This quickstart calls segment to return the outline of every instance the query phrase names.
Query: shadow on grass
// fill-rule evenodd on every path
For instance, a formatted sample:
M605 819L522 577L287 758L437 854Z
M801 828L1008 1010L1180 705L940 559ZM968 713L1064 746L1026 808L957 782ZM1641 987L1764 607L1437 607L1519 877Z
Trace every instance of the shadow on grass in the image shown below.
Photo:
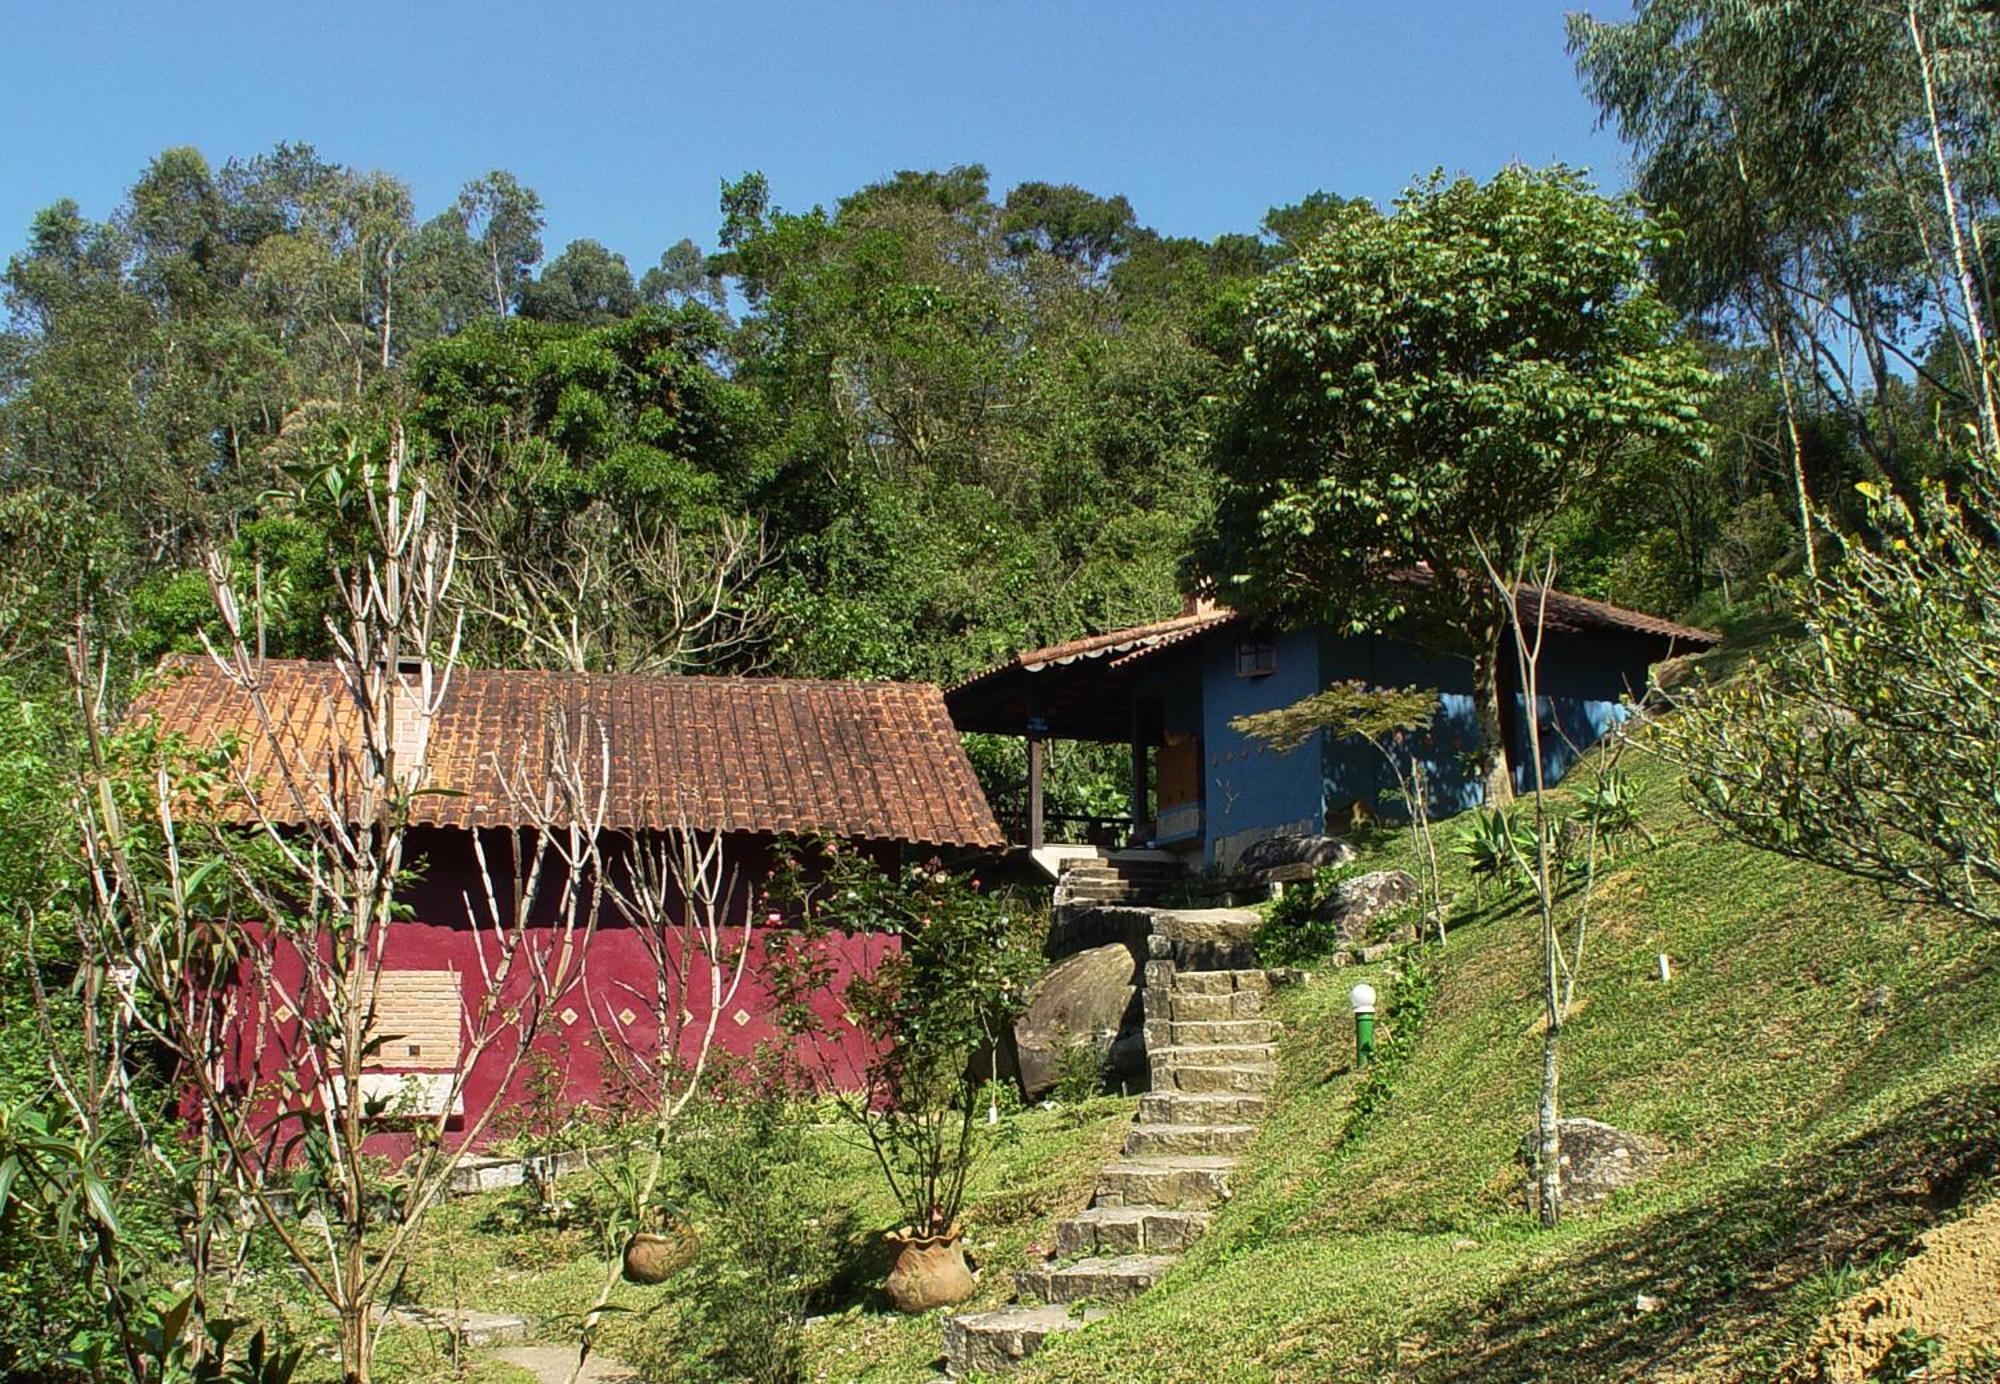
M1767 1166L1723 1188L1714 1200L1652 1216L1574 1257L1539 1263L1508 1280L1471 1314L1458 1311L1419 1324L1411 1334L1427 1344L1414 1378L1607 1379L1649 1374L1671 1363L1687 1368L1709 1350L1726 1346L1740 1364L1746 1343L1765 1341L1781 1355L1803 1323L1788 1322L1787 1294L1822 1269L1905 1254L1918 1234L1945 1219L1973 1191L2000 1172L2000 1072L1913 1107L1854 1138ZM1663 1301L1661 1309L1641 1314L1634 1307L1640 1293Z

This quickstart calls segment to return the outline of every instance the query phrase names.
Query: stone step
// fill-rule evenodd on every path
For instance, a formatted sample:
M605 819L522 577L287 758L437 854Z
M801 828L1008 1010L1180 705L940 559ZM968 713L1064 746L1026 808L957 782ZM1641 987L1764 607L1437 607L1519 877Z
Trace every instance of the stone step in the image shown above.
M1141 1096L1137 1117L1140 1124L1176 1124L1185 1125L1242 1123L1261 1121L1267 1113L1269 1102L1265 1094L1230 1091L1196 1093L1162 1089ZM1208 1071L1225 1069L1201 1069Z
M1173 1021L1171 1025L1171 1039L1174 1046L1266 1044L1274 1042L1278 1034L1278 1023L1267 1019L1233 1019L1213 1021Z
M1211 1216L1205 1211L1168 1209L1144 1206L1099 1206L1059 1223L1056 1229L1056 1250L1059 1255L1111 1255L1133 1253L1178 1253L1206 1232Z
M1269 1042L1252 1043L1205 1043L1193 1045L1171 1045L1152 1052L1150 1057L1153 1069L1200 1066L1261 1065L1275 1062L1276 1044Z
M1178 1022L1219 1021L1256 1018L1262 1014L1263 995L1255 991L1239 991L1228 993L1195 993L1169 990L1169 1011L1171 1020Z
M1228 1092L1259 1093L1271 1091L1276 1081L1276 1066L1270 1062L1239 1065L1215 1066L1183 1066L1164 1067L1157 1064L1152 1067L1152 1084L1156 1091L1188 1093L1215 1093Z
M1176 1209L1202 1209L1229 1199L1229 1178L1238 1160L1224 1156L1127 1157L1100 1170L1092 1205Z
M1046 1265L1016 1273L1016 1281L1023 1292L1046 1303L1121 1303L1137 1297L1152 1287L1176 1261L1172 1256L1125 1255L1113 1257L1091 1257L1061 1267Z
M974 1373L1001 1373L1012 1369L1043 1345L1049 1337L1078 1329L1106 1314L1103 1309L1078 1309L1061 1303L1041 1306L1012 1306L993 1311L950 1315L943 1320L943 1336L948 1376L958 1378Z
M1256 1133L1256 1126L1248 1124L1135 1124L1129 1131L1124 1150L1126 1156L1141 1156L1179 1154L1201 1154L1206 1155L1238 1153L1250 1145Z
M1267 994L1270 988L1269 980L1263 969L1183 969L1176 972L1172 986L1174 994L1226 994L1238 992L1253 992L1260 995Z

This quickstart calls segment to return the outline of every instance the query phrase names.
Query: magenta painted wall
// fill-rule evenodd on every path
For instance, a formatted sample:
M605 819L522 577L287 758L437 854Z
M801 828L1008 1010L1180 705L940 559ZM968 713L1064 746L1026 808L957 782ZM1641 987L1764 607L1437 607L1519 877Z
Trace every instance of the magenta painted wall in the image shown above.
M663 1004L654 960L641 933L620 920L601 923L589 937L565 987L545 1004L528 1051L546 1055L563 1074L566 1100L575 1107L612 1108L629 1101L640 1073L657 1066L663 1047L676 1047L684 1061L695 1058L712 1010L709 966L698 953L689 968L685 994L670 993ZM455 971L466 1015L461 1026L462 1051L468 1053L496 957L493 930L467 921L464 888L473 856L464 834L439 832L424 843L429 868L407 895L415 920L392 923L384 956L384 970ZM843 1085L856 1084L869 1052L861 1036L843 1020L840 995L851 976L872 969L896 944L892 938L839 935L824 944L835 976L832 992L815 998L815 1008L835 1036L797 1054ZM503 1024L499 1036L475 1058L463 1087L463 1114L447 1125L447 1139L463 1140L485 1109L496 1107L475 1144L488 1148L507 1136L506 1113L524 1107L531 1067L518 1057L519 1030ZM711 1062L750 1057L763 1045L782 1043L765 963L767 945L778 929L753 926L741 983L716 1013ZM254 1076L263 1088L282 1071L295 1068L296 1018L274 1014L269 1024L257 1023L259 1004L247 964L236 997L242 1016L228 1066L238 1091ZM282 990L295 994L302 970L298 956L279 944L271 972ZM759 879L769 860L768 842L742 841L745 876ZM387 1127L370 1150L394 1158L408 1150L411 1136ZM501 1001L517 1004L537 988L519 963ZM534 927L527 944L552 959L561 939L554 927ZM399 1065L390 1049L373 1069L388 1073L439 1071L438 1065ZM743 937L740 915L729 944Z

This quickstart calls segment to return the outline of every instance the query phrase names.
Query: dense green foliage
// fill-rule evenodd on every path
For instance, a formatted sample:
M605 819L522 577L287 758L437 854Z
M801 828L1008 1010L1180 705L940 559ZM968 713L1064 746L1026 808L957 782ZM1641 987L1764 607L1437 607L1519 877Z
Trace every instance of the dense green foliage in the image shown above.
M1406 195L1389 216L1365 206L1342 209L1294 263L1274 273L1254 297L1252 338L1212 455L1226 482L1198 564L1228 600L1275 617L1370 629L1400 620L1427 641L1472 658L1483 746L1491 762L1500 744L1496 661L1506 613L1482 566L1487 554L1511 573L1549 541L1551 526L1572 496L1587 496L1617 470L1686 468L1700 452L1703 377L1645 276L1657 232L1631 209L1600 199L1577 173L1508 168L1486 184L1435 176Z
M1974 460L1961 502L1929 482L1915 511L1880 491L1876 495L1877 542L1842 544L1842 561L1799 602L1808 634L1715 688L1692 687L1663 735L1669 751L1690 771L1690 795L1705 816L1753 845L1874 881L1896 897L1943 906L1981 923L2000 923L2000 559L1988 527L2000 507L1991 470Z

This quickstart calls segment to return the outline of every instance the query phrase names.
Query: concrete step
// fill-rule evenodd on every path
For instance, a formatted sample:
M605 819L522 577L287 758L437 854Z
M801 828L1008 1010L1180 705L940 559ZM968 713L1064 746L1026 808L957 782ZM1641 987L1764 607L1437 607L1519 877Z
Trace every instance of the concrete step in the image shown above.
M1176 972L1172 987L1175 995L1190 994L1227 994L1239 992L1251 992L1261 995L1268 994L1270 987L1268 976L1262 969L1183 969Z
M1151 1091L1141 1097L1137 1117L1140 1124L1186 1125L1252 1123L1263 1120L1268 1111L1269 1099L1265 1094L1228 1091L1195 1093L1172 1090Z
M1268 1044L1277 1040L1279 1024L1269 1019L1232 1019L1212 1021L1173 1021L1171 1025L1171 1040L1174 1046Z
M1111 1255L1135 1253L1178 1253L1202 1235L1210 1224L1209 1212L1135 1206L1099 1206L1059 1223L1056 1229L1056 1250L1059 1255Z
M1170 1018L1176 1022L1222 1021L1257 1018L1261 1015L1264 996L1257 991L1238 991L1227 993L1189 993L1174 989L1169 992Z
M1202 1209L1229 1199L1229 1178L1238 1160L1225 1156L1129 1156L1100 1170L1092 1205L1174 1209Z
M1054 1335L1076 1330L1106 1314L1103 1309L1078 1309L1061 1303L1042 1306L1012 1306L993 1311L952 1315L943 1320L943 1336L948 1376L958 1378L975 1373L1002 1373L1012 1369Z
M1137 1297L1155 1285L1175 1261L1173 1256L1128 1255L1087 1258L1062 1267L1047 1265L1018 1272L1015 1280L1024 1293L1047 1303L1121 1303Z
M1149 1055L1154 1069L1196 1066L1260 1065L1275 1062L1276 1044L1267 1041L1252 1043L1205 1043L1193 1045L1172 1045L1158 1049Z
M1190 1154L1208 1155L1237 1153L1248 1147L1256 1134L1256 1126L1247 1124L1135 1124L1129 1131L1124 1150L1127 1156Z
M1231 1092L1258 1093L1271 1091L1276 1081L1276 1064L1267 1063L1215 1066L1162 1066L1156 1061L1152 1069L1152 1084L1155 1090L1188 1093L1212 1093Z

